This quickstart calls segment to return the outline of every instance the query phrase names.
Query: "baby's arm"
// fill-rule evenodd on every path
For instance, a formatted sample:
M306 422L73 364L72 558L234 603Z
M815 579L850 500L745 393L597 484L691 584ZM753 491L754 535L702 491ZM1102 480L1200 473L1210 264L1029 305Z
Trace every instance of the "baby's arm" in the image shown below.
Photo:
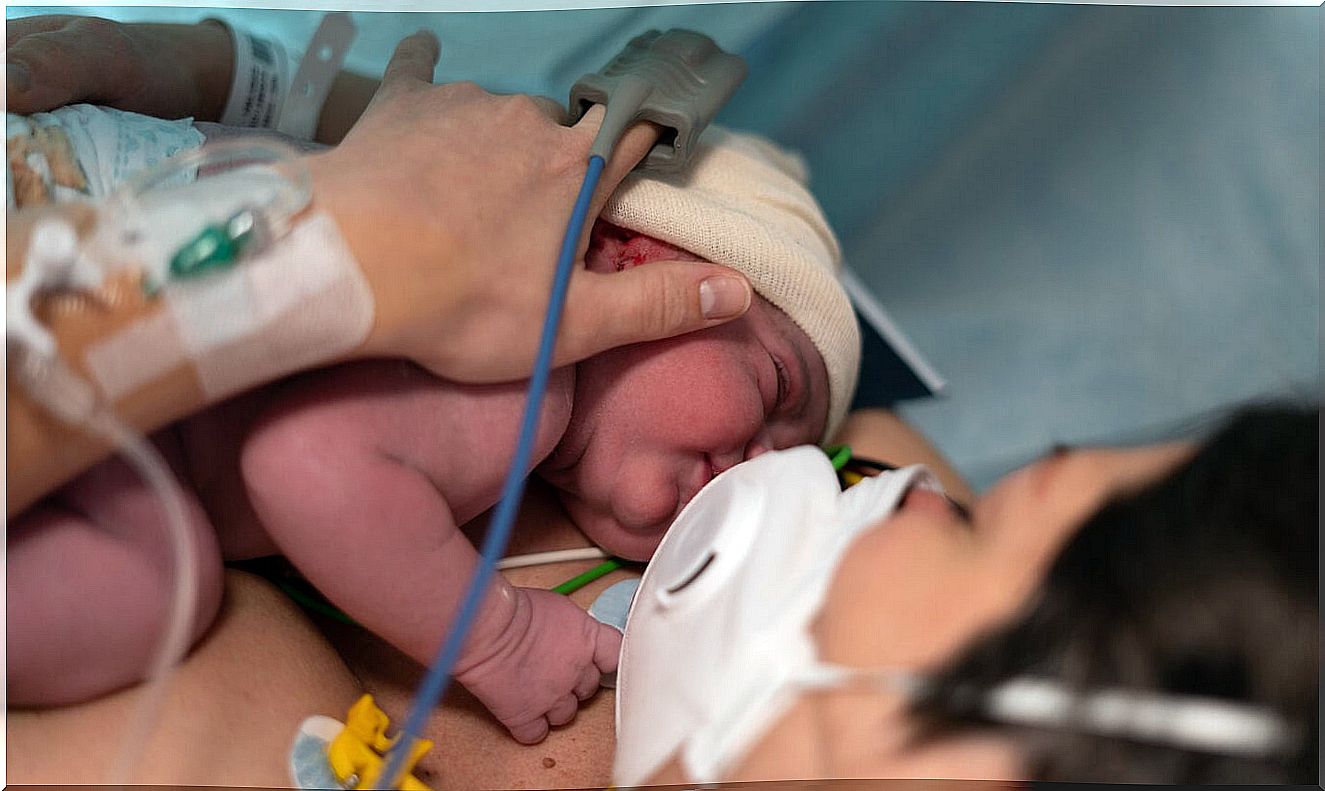
M477 553L458 528L442 491L420 470L386 447L386 432L372 420L372 413L392 408L390 403L375 405L359 400L327 398L316 375L277 406L244 443L243 471L250 498L262 522L282 550L325 595L361 623L423 664L431 663L453 620L477 562ZM619 633L595 622L565 597L547 591L514 588L497 576L493 581L456 669L456 676L522 743L541 741L549 726L569 722L581 701L597 690L600 674L615 669L619 645Z

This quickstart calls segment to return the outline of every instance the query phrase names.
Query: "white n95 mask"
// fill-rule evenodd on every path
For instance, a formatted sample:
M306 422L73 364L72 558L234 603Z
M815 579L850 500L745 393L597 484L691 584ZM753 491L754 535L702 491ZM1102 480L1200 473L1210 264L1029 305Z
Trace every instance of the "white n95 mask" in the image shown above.
M810 630L844 552L861 532L891 514L914 485L941 492L935 477L918 465L868 478L842 493L829 460L819 448L808 446L763 454L714 478L677 517L644 573L627 618L617 676L615 785L642 785L674 756L694 783L720 782L804 691L865 681L913 698L929 685L926 677L894 668L850 668L821 663ZM1078 688L1054 677L1017 676L980 692L982 717L1007 724L1127 738L1183 750L1256 757L1286 754L1302 734L1272 710L1238 701L1168 694L1150 689Z
M795 700L799 692L851 672L820 664L809 627L821 605L842 555L858 534L892 512L914 484L941 492L936 479L924 467L914 466L866 479L843 493L828 457L814 446L766 453L719 475L683 509L660 544L642 578L627 620L617 678L616 710L617 742L614 781L619 786L641 785L675 755L694 782L717 782Z

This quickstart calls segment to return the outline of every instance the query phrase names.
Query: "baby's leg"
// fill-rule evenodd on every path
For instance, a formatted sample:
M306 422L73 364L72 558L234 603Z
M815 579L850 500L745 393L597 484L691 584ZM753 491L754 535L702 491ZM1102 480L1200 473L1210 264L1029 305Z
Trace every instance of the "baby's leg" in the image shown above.
M114 457L94 467L49 498L37 504L11 523L7 535L8 700L16 706L58 705L82 701L140 681L161 644L174 581L171 551L158 498L127 464ZM193 617L195 640L213 620L220 602L221 566L216 540L199 505L191 496L189 504L193 537L199 556L199 602Z

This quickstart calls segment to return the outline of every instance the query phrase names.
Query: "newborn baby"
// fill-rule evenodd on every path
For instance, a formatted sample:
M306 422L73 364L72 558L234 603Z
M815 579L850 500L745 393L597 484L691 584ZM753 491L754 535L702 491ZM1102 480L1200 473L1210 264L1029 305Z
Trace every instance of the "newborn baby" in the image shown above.
M799 162L762 140L714 129L705 135L690 171L673 177L631 177L611 200L593 231L586 265L603 272L665 259L713 260L742 270L759 294L743 319L684 337L615 349L552 373L534 451L535 474L553 486L570 517L595 544L624 559L647 560L680 508L716 474L766 450L822 441L843 417L854 385L860 345L850 306L833 273L840 264L836 242L806 189ZM203 554L200 632L214 615L220 589L220 561L282 552L329 600L422 664L434 658L477 562L477 552L458 527L494 506L513 451L527 385L470 386L442 380L405 361L371 361L312 372L232 400L163 431L155 439L195 498L193 516ZM19 519L9 532L9 699L16 704L50 704L87 698L140 678L160 629L169 570L155 498L120 461L101 463ZM496 577L455 670L457 678L522 742L537 742L551 725L565 724L616 663L620 636L556 593L514 587Z

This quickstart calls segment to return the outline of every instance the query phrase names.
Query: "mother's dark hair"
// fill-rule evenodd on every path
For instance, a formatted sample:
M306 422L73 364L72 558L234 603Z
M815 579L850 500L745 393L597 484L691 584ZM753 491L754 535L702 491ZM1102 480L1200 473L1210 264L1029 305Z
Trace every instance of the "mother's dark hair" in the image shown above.
M1153 485L1111 501L1084 524L1054 562L1031 605L1012 624L981 638L941 674L931 692L915 706L930 735L981 724L980 691L1017 676L1050 677L1076 689L1121 688L1225 699L1268 708L1284 719L1296 735L1287 753L1271 758L1236 758L1063 730L1003 727L1020 746L1033 780L1165 783L1317 783L1318 716L1318 408L1254 408L1239 413L1187 463Z

